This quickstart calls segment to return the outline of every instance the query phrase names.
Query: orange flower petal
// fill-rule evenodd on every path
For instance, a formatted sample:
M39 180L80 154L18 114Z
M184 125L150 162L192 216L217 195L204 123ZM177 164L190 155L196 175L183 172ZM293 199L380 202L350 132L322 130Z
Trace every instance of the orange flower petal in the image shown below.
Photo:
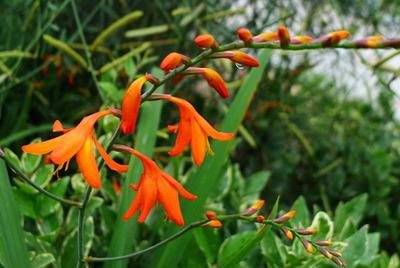
M112 159L107 153L101 145L93 135L92 137L93 139L96 147L102 157L110 168L111 169L118 172L124 172L128 170L129 169L129 165L123 165L119 164Z
M43 142L32 144L22 146L22 150L27 153L38 155L41 155L46 154L52 151L57 144L59 143L62 138L62 136L60 136Z
M97 189L101 187L101 182L99 173L93 150L93 139L89 135L85 141L82 147L76 155L76 159L80 170L84 178L90 186Z
M225 84L221 76L215 71L211 69L207 68L202 68L205 72L204 71L203 75L206 79L210 87L214 88L222 98L226 98L229 97L229 93L228 92Z
M191 143L191 148L192 154L194 161L197 166L201 165L204 159L206 150L207 140L207 135L200 127L197 123L198 122L192 122L191 126L192 126L191 130L192 134Z
M141 210L138 221L142 223L146 219L148 215L155 203L157 199L157 186L155 178L149 177L151 176L147 176L142 179L143 181L139 188L138 192L142 192L141 205Z
M219 132L212 127L204 118L199 115L195 117L195 119L201 126L206 132L207 134L208 135L215 139L222 141L226 141L231 139L234 137L234 133L231 133Z
M180 66L182 61L182 58L180 54L175 52L173 52L166 56L162 62L161 61L160 68L163 70L168 70L176 68Z
M141 192L137 192L137 193L133 201L127 211L123 216L122 218L123 220L127 220L129 219L139 211L141 205L142 197L143 199L142 194ZM138 190L137 187L132 184L130 184L130 187L136 191Z
M189 200L194 200L198 197L190 193L186 190L184 189L182 185L171 176L168 174L164 172L162 172L162 176L170 182L173 186L177 188L181 196Z
M121 129L124 134L134 133L138 114L141 101L141 89L143 85L148 79L144 76L132 82L127 91L123 99L122 110L122 118Z
M180 123L178 129L179 129L176 140L175 145L168 153L170 154L168 155L174 156L178 155L183 152L186 147L189 143L191 139L191 130L189 122L185 122L187 121Z
M159 189L157 198L163 206L169 219L176 223L176 224L180 226L184 225L184 221L181 212L178 195L178 191L166 180L165 181L162 177L157 179L157 185L158 189Z

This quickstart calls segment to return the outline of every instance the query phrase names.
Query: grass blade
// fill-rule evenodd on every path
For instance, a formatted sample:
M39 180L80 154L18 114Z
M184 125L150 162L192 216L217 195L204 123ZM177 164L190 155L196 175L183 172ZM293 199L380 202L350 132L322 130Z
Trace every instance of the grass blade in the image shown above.
M0 260L7 267L31 267L26 246L24 239L24 233L21 224L20 218L10 185L6 167L4 161L0 159L0 176L2 179L0 185L0 200L2 207L0 210L0 250L2 253L0 256L5 259Z

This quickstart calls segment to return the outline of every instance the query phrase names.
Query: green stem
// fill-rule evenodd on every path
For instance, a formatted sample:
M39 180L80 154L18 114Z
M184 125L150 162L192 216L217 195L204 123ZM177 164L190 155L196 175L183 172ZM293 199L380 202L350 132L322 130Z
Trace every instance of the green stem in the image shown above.
M43 194L55 200L67 205L78 206L76 207L81 207L82 204L78 202L61 198L45 190L34 182L23 173L5 154L1 153L0 154L0 158L4 159L4 160L11 169L17 174L22 177L22 179L38 191Z
M114 257L100 258L93 257L89 257L85 258L86 263L87 262L95 262L114 261L119 260L126 259L146 253L155 249L177 238L192 229L200 226L208 222L209 221L208 219L196 222L190 224L179 232L164 240L154 245L143 250L139 251L126 255Z
M85 213L88 202L93 188L90 186L88 186L85 192L84 199L83 197L82 205L79 210L78 227L77 233L78 253L78 259L77 268L79 268L83 266L84 262L83 263L84 253L84 238L83 240L84 232L84 227Z

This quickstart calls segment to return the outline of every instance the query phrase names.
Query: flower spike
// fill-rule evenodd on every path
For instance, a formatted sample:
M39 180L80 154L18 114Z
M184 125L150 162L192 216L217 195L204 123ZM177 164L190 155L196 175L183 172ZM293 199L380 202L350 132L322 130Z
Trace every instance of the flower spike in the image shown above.
M144 77L139 78L132 82L125 94L122 105L122 116L121 129L125 135L129 133L133 134L135 130L137 118L141 101L141 90L143 85L148 79L145 75Z
M232 139L234 135L233 133L225 133L216 131L194 108L190 103L182 99L163 94L153 94L155 100L156 99L168 100L174 103L178 106L180 113L180 120L178 126L168 126L168 129L173 132L178 132L175 145L169 153L172 156L176 156L182 153L188 144L190 143L193 158L196 165L201 165L204 159L207 149L209 154L213 154L208 140L208 136L221 141L226 141Z
M197 198L196 196L191 194L182 187L174 178L158 168L157 164L152 160L134 149L121 145L114 145L115 149L132 154L139 158L142 162L144 170L138 185L130 184L130 187L137 192L136 196L122 219L127 220L137 213L139 209L141 210L138 221L142 224L144 222L156 201L160 202L163 206L169 219L180 226L184 225L184 221L181 213L179 201L178 193L186 199L193 200Z
M65 164L67 166L72 157L75 156L80 170L84 178L91 187L96 188L101 188L101 181L93 149L93 143L108 166L112 169L118 172L125 172L130 166L117 164L107 153L99 143L93 133L94 124L103 116L114 114L113 110L108 110L95 113L86 117L74 128L65 130L60 122L56 121L53 126L53 132L63 132L64 134L58 137L39 143L21 146L23 151L31 154L40 155L51 153L48 157L50 161L59 166L54 173L56 173L62 169Z

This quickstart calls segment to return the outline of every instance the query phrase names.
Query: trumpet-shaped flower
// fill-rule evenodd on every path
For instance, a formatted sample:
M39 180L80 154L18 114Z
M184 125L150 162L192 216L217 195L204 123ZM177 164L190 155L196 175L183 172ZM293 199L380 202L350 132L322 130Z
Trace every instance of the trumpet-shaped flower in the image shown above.
M141 101L141 90L143 85L148 79L145 75L144 77L139 78L132 82L125 94L123 99L122 108L122 116L121 129L124 134L134 133L136 125L137 118Z
M138 157L142 162L144 170L138 185L130 184L130 187L137 192L136 196L125 214L121 219L126 220L130 218L140 210L141 210L138 220L140 223L144 222L156 201L160 202L163 206L169 219L176 223L177 225L182 226L184 223L180 207L178 193L185 198L189 200L193 200L197 198L196 196L191 194L182 187L174 178L158 168L157 164L152 160L134 149L121 145L116 145L113 147L119 150L130 153Z
M178 132L175 145L169 153L172 157L181 154L190 142L193 159L196 165L201 165L204 159L207 148L208 154L213 154L208 140L208 136L221 141L226 141L232 139L234 135L233 133L225 133L216 131L194 108L190 103L182 99L163 94L153 94L158 99L162 99L170 101L174 103L178 106L180 113L180 120L178 126L168 126L168 129L173 132Z
M117 163L112 159L98 142L93 133L94 124L102 117L108 115L117 113L115 111L109 110L98 112L84 118L75 128L65 130L59 121L54 122L53 132L63 132L64 134L58 137L39 143L21 146L23 151L31 154L42 155L52 152L48 157L54 164L59 165L55 172L56 173L66 164L67 167L72 157L75 156L80 170L84 178L92 188L101 188L101 182L99 172L95 158L93 147L94 144L105 161L110 168L118 172L124 172L130 167L127 165L121 165Z
M206 79L208 83L208 85L216 90L219 95L223 98L225 98L229 97L229 93L228 92L225 84L221 76L215 71L211 69L207 68L193 67L189 67L188 69L183 72L183 74L199 74L203 75Z

